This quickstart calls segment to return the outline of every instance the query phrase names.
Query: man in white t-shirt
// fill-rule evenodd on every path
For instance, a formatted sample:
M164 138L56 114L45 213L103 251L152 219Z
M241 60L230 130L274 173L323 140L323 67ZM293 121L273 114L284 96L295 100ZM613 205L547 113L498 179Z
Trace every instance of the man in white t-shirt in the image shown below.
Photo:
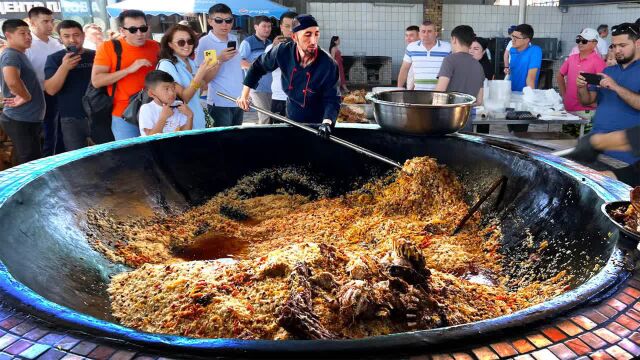
M51 10L45 7L32 7L28 13L32 34L32 43L30 48L26 50L26 55L33 67L42 88L43 90L45 77L44 71L46 60L48 56L65 48L58 40L51 37L54 28L53 21L53 14ZM55 98L45 93L46 111L43 123L44 143L42 149L43 158L64 151L64 145L62 141L62 133L58 130L57 121L58 113Z
M414 69L415 87L416 90L433 90L437 83L437 76L444 58L451 53L451 46L448 42L442 41L437 39L438 35L435 24L428 20L420 26L419 41L412 43L408 45L398 77L397 87L404 87L411 67Z
M270 111L283 116L286 116L286 104L287 96L282 87L282 72L280 68L278 68L272 72L272 82L271 87L272 93ZM286 12L280 16L280 25L281 35L277 36L270 45L266 48L265 52L269 51L275 46L281 43L291 42L292 26L293 21L298 14L294 12Z
M412 43L419 40L419 34L420 30L418 26L413 25L406 28L405 33L405 47ZM408 73L407 78L407 84L406 88L409 90L413 90L415 85L414 84L415 78L413 66L411 66Z
M153 70L146 75L145 80L145 87L153 101L143 105L140 107L138 119L141 137L161 133L169 133L178 131L191 130L193 126L193 113L187 105L181 102L176 102L176 92L174 78L169 74L160 70Z

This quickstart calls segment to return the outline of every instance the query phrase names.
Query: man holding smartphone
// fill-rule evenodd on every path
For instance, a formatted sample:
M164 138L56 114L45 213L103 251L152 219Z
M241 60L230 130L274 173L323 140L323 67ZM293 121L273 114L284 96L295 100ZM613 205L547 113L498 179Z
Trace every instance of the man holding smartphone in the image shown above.
M215 50L217 58L221 65L215 77L209 82L207 99L208 111L214 122L214 127L242 125L243 120L243 112L232 102L222 98L215 93L221 91L235 97L241 95L243 75L241 64L241 58L236 49L237 37L230 33L233 27L234 20L231 9L226 4L218 3L210 8L208 14L208 22L212 29L208 34L200 39L196 52L195 62L199 67L205 60L205 50Z
M612 27L612 44L618 65L605 68L603 72L599 74L603 77L598 87L588 86L585 76L578 76L576 82L580 103L584 105L591 104L597 101L598 109L593 119L593 129L589 135L599 133L608 133L628 129L640 125L640 30L638 25L630 23L624 23ZM640 157L634 155L628 151L608 151L604 153L628 164L633 164L640 161ZM582 152L577 151L566 156L579 161L596 160L591 157L584 157Z
M82 26L78 22L71 20L64 20L59 24L57 29L61 40L66 49L53 53L47 57L44 69L45 73L44 90L48 95L53 96L58 106L60 118L60 125L63 138L64 147L66 151L75 150L87 146L90 135L89 121L80 101L86 90L91 80L91 73L96 51L83 48L85 37Z

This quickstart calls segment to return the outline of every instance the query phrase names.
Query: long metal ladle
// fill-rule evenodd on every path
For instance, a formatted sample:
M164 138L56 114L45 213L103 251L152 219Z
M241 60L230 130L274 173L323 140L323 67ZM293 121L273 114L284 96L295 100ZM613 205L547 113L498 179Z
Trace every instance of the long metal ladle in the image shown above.
M402 165L399 163L391 159L354 144L333 135L329 135L329 140L349 148L357 152L378 160L384 162L397 168L402 169ZM318 133L316 129L294 121L278 114L266 110L251 104L248 106L252 109L293 126L315 134ZM236 99L228 95L221 92L217 92L218 95L230 101L236 102Z

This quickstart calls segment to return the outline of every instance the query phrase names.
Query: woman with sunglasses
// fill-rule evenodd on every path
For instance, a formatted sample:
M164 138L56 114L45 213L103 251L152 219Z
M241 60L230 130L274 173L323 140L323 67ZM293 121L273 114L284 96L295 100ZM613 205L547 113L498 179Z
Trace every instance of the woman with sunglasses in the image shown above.
M161 39L158 69L168 73L173 77L176 83L176 92L180 99L184 101L194 113L193 124L193 129L201 129L205 128L205 116L203 108L200 103L200 91L215 75L219 67L218 62L214 62L204 61L199 68L192 59L197 43L197 37L194 31L188 26L177 24L170 28Z

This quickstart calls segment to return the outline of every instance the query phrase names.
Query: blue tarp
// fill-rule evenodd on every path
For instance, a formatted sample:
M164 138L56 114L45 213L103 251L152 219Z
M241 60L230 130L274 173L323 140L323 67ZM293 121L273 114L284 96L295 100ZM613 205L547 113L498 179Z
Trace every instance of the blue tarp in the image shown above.
M150 15L170 15L174 14L183 15L190 15L202 13L207 13L210 7L216 3L216 1L206 0L126 0L118 3L107 5L107 13L112 17L117 17L122 11L130 9L140 10ZM285 12L289 11L288 8L273 2L266 0L226 0L221 1L230 7L234 15L243 16L256 16L261 15L278 18Z

